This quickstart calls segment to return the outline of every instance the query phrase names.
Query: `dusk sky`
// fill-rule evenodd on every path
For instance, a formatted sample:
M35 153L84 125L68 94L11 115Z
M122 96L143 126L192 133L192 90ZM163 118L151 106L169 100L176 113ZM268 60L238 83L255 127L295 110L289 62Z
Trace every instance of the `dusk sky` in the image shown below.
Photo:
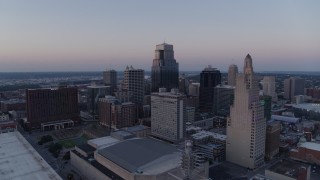
M200 0L202 1L170 0L153 1L149 0L132 0L128 1L118 0L111 1L103 0L0 0L0 72L21 71L101 71L108 67L118 70L124 70L127 64L150 71L156 45L165 42L174 45L175 57L179 63L179 70L202 70L206 65L211 65L225 72L230 64L237 64L242 69L244 59L247 53L251 54L255 71L319 71L320 67L320 0L278 0L258 1L254 0L226 1Z

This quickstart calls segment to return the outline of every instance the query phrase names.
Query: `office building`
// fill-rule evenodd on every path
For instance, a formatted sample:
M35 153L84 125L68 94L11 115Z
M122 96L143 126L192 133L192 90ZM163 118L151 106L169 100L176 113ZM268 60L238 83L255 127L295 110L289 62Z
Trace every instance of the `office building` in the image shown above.
M265 76L262 81L263 91L263 95L267 95L272 97L272 101L276 102L277 101L276 86L275 81L275 77L273 76Z
M229 116L230 112L230 107L233 103L234 97L234 86L224 85L217 85L214 89L214 98L213 113L216 115L225 116L223 117Z
M236 82L236 77L238 73L238 69L237 65L233 64L229 66L228 73L228 85L233 86L235 86Z
M152 68L151 68L152 92L157 92L159 88L166 88L167 92L173 88L178 88L179 68L179 66L174 57L173 45L172 45L164 43L162 44L156 45L155 56L153 60Z
M181 74L179 78L179 86L178 84L179 92L182 93L183 93L187 95L188 93L189 85L189 81L185 74Z
M200 83L191 83L190 85L189 83L188 91L188 95L193 96L199 96L200 87Z
M265 96L260 96L260 100L262 104L264 107L264 117L267 121L271 119L272 102L272 98L271 96L263 95Z
M200 84L199 105L200 111L205 112L213 112L214 92L214 88L219 84L221 84L221 75L220 71L210 66L207 66L200 74Z
M87 87L87 110L94 118L94 119L98 118L99 113L98 102L99 98L101 98L107 95L110 95L110 86L105 86L97 85L93 84L93 85Z
M73 125L74 123L79 121L78 95L78 89L70 86L69 88L49 89L27 89L26 92L27 114L27 122L26 126L29 130L41 127L42 130L47 130L65 128Z
M119 129L125 127L130 127L134 125L137 121L137 108L135 104L131 102L129 102L121 103L119 100L112 96L107 96L104 98L100 98L99 101L99 123L104 126L110 128L115 129Z
M143 103L144 95L144 70L140 69L135 69L131 66L129 67L127 66L125 71L124 72L123 88L128 91L131 92L132 92L132 102L142 107Z
M106 69L103 73L103 81L106 86L110 86L110 93L112 96L114 92L115 92L117 88L117 72L114 70L110 70Z
M171 92L166 92L166 88L160 88L158 93L152 93L151 98L151 134L156 137L172 142L178 142L184 138L185 126L185 113L184 115L185 107L184 100L187 97L183 94L179 94L177 89L172 89Z
M265 151L265 155L266 159L270 160L274 158L274 156L278 154L279 153L280 137L280 122L276 121L272 121L267 123L266 134L266 140Z
M234 163L247 168L254 169L264 164L265 149L266 121L264 118L264 108L259 99L259 91L258 80L253 71L252 60L251 56L248 54L244 61L244 65L243 74L238 74L235 89L235 98L230 110L230 116L227 121L227 140L226 153L227 161Z
M300 95L304 95L305 93L305 80L301 78L291 77L289 78L284 80L284 97L288 100L293 101L295 100L295 96Z

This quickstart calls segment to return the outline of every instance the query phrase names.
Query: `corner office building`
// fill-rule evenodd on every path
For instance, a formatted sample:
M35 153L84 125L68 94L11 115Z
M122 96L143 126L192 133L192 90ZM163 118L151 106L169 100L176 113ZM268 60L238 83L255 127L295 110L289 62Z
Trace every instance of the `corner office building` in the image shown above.
M238 74L235 89L235 96L234 103L231 107L230 112L230 116L227 121L227 138L226 153L227 161L234 163L247 168L254 169L264 164L265 149L266 123L264 116L264 108L259 99L259 91L258 80L253 73L252 60L250 55L248 54L245 59L243 74Z
M41 127L42 130L46 130L66 128L66 127L73 126L74 123L79 121L78 95L77 88L69 87L70 88L48 89L26 89L27 113L27 128L32 129L36 129Z

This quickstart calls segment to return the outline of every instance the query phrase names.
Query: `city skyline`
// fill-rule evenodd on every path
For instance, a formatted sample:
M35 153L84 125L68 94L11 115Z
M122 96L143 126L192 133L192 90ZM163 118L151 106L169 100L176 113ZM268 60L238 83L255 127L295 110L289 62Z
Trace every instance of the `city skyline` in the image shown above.
M255 57L255 71L317 71L320 64L320 55L318 51L320 44L320 22L319 18L320 12L316 10L320 5L318 1L301 2L297 1L279 1L257 2L253 1L239 2L219 2L205 1L201 3L189 2L164 2L155 4L149 1L127 2L110 1L112 2L98 1L92 3L88 1L22 1L0 1L0 22L2 26L0 33L0 72L69 71L102 71L106 68L118 70L124 70L127 64L150 72L154 55L154 46L165 42L175 46L175 58L179 63L179 71L187 71L191 70L200 71L209 64L225 73L231 63L241 67L242 57L249 53Z

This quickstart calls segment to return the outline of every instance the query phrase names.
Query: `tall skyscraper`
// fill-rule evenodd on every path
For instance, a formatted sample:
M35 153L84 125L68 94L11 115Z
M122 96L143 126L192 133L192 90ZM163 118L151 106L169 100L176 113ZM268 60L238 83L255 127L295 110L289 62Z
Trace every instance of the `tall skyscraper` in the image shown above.
M179 66L174 57L173 45L172 45L164 43L162 44L156 45L155 56L153 60L153 62L151 70L152 87L152 92L157 92L159 88L166 88L168 92L171 88L178 88L179 68Z
M276 91L275 81L275 77L273 76L265 76L262 81L263 89L263 94L266 95L270 96L272 97L272 101L277 101L277 95L275 89Z
M213 112L214 91L214 88L219 84L221 84L221 75L220 71L210 66L208 66L201 72L200 77L200 86L199 103L200 111L205 112Z
M228 73L228 85L233 86L235 86L236 82L236 76L238 73L238 69L237 65L233 64L229 66Z
M252 169L254 169L264 164L266 127L266 122L264 118L264 108L259 99L259 91L258 80L253 73L252 60L251 56L248 54L245 59L244 64L244 69L243 74L238 74L235 89L235 98L230 110L230 116L227 121L227 144L226 149L227 161Z
M103 73L103 81L106 86L110 86L110 92L111 90L110 94L113 94L117 88L117 72L114 70L110 70L106 69Z
M233 103L234 97L234 86L225 85L223 86L219 85L215 87L214 92L214 105L213 112L215 115L224 116L226 117L230 115L230 107Z
M124 72L124 78L123 83L124 89L125 89L130 92L132 92L132 102L136 104L140 107L142 107L143 103L144 95L144 70L140 69L135 69L131 66L129 67L127 66L125 71Z
M109 90L108 86L102 86L94 84L92 85L87 87L87 108L88 112L92 115L94 119L98 117L99 112L98 103L99 98L105 97L104 96L109 94Z
M79 121L78 92L77 88L71 87L70 88L48 89L27 89L26 92L27 114L27 122L26 126L30 129L36 129L41 127L42 130L49 130L65 128L73 125L74 123Z
M305 93L305 79L293 77L291 77L289 78L284 80L284 97L289 100L294 102L295 96L300 95L304 95Z
M156 137L167 140L167 141L176 142L181 140L184 138L185 126L185 119L184 121L185 113L184 115L185 108L184 99L186 99L186 95L178 93L178 89L172 89L171 92L166 92L166 88L160 88L158 93L152 93L151 98L151 134Z

